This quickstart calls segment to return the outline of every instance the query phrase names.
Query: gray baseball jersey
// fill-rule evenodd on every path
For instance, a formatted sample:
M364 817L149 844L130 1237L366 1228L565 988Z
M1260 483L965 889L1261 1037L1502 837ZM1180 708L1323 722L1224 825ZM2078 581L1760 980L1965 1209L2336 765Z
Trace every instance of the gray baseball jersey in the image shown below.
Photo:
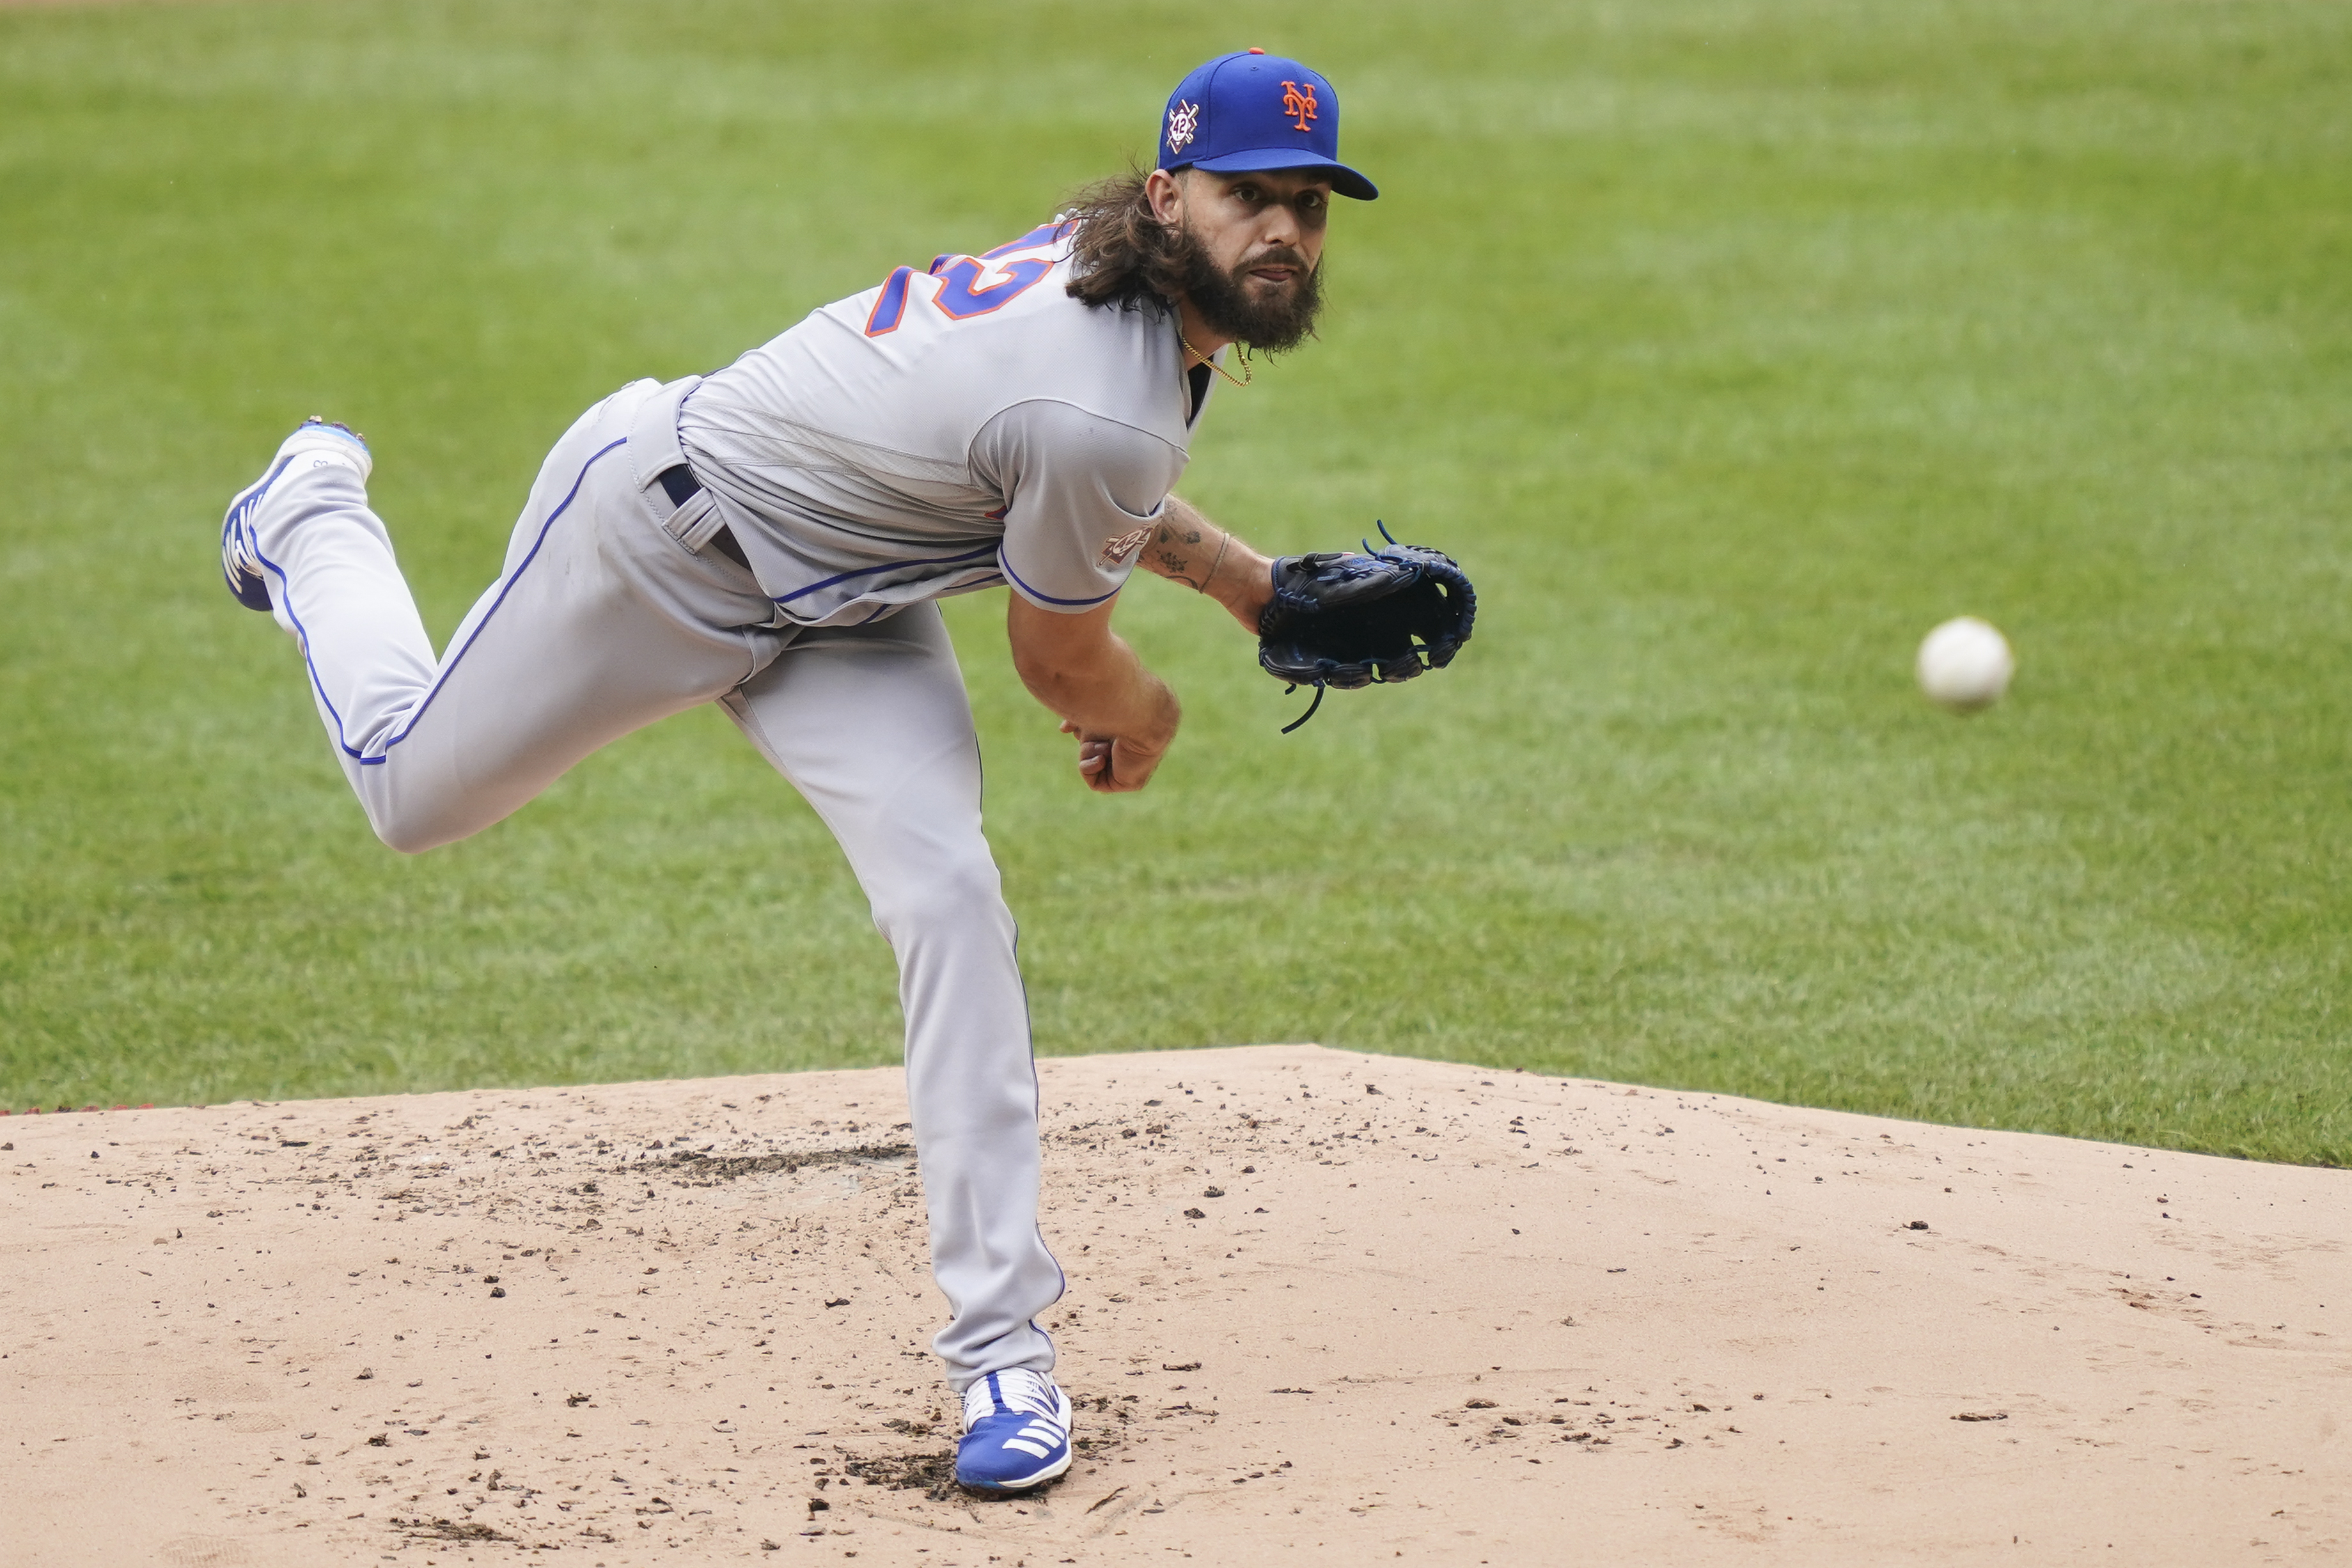
M1185 462L1198 413L1172 321L1159 312L1089 307L1068 296L1069 225L1046 225L982 256L940 256L925 272L899 267L878 287L816 310L790 331L702 381L679 409L678 437L686 457L784 623L835 626L878 619L910 603L1005 584L1039 606L1076 614L1108 601L1122 585Z

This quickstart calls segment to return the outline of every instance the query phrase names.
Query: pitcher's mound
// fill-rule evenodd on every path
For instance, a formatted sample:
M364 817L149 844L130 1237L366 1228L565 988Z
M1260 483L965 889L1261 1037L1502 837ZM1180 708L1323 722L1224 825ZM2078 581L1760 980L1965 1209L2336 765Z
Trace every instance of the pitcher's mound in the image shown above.
M925 1222L896 1069L1 1121L0 1408L8 1439L5 1555L11 1563L245 1565L490 1560L555 1550L562 1562L985 1564L1487 1563L2261 1562L2339 1552L2352 1535L2346 1383L2352 1374L2352 1175L1290 1047L1045 1060L1047 1228L1071 1284L1048 1319L1082 1422L1072 1474L1043 1497L977 1503L946 1486L953 1416L924 1344L943 1310L927 1279Z

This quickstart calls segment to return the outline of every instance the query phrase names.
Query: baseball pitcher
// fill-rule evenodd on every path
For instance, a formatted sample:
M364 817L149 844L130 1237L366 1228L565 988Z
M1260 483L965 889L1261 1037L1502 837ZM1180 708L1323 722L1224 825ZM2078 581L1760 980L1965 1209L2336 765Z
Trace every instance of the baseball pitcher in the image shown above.
M226 515L221 552L230 591L292 635L329 740L377 836L410 854L468 837L509 816L596 748L688 706L714 701L827 823L853 866L899 967L908 1083L937 1279L950 1314L933 1343L964 1409L958 1480L991 1494L1038 1488L1069 1467L1071 1407L1052 1378L1055 1348L1034 1320L1063 1293L1064 1277L1039 1229L1038 1100L1013 924L981 822L981 766L969 702L936 600L1003 585L1014 668L1076 742L1080 781L1102 794L1143 789L1179 731L1179 702L1111 629L1112 606L1135 564L1213 596L1255 635L1270 671L1318 689L1400 679L1445 660L1469 630L1469 585L1442 555L1403 550L1271 561L1171 494L1219 378L1246 386L1247 349L1290 349L1312 329L1331 195L1373 200L1376 187L1337 158L1339 101L1328 80L1300 63L1252 50L1217 57L1186 77L1166 104L1155 169L1094 185L1067 212L994 249L899 268L709 376L628 384L582 416L547 456L512 535L502 572L436 658L366 489L373 454L355 431L316 417L300 426Z

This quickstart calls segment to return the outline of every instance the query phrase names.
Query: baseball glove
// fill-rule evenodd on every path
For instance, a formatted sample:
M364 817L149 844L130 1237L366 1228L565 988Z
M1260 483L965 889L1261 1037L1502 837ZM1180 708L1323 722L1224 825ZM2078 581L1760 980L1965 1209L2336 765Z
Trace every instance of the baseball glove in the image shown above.
M1397 543L1381 525L1385 547L1360 554L1322 552L1277 559L1273 565L1274 596L1260 616L1259 664L1271 675L1287 683L1286 690L1311 684L1318 691L1308 710L1281 732L1290 733L1314 715L1327 689L1352 689L1377 682L1397 682L1447 665L1473 633L1476 594L1454 561L1435 550Z

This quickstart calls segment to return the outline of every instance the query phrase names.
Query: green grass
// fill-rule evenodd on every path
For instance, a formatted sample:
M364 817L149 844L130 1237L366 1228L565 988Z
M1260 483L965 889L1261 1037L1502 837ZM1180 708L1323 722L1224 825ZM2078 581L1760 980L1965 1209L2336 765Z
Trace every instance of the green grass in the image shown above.
M709 368L901 262L1003 240L1148 142L1167 86L1200 57L1252 41L1310 58L1347 95L1347 149L1387 194L1338 218L1325 338L1216 407L1185 489L1267 547L1334 547L1379 517L1464 559L1484 591L1480 637L1452 672L1393 691L1336 696L1307 730L1211 606L1140 581L1121 624L1188 701L1187 734L1146 795L1097 801L1006 668L996 595L951 606L990 759L989 823L1018 913L1041 1049L1062 1052L1289 1039L2296 1161L2352 1157L2352 9L2296 0L1677 0L1674 3L916 5L420 2L0 11L0 1104L215 1100L886 1062L898 1051L888 957L823 829L714 713L689 714L607 750L501 827L413 861L377 847L320 740L289 645L217 587L216 518L295 418L320 409L370 432L382 508L438 636L489 579L538 458L581 408L628 378ZM1964 610L2004 626L2022 662L2011 701L1966 722L1927 710L1907 683L1916 637Z

